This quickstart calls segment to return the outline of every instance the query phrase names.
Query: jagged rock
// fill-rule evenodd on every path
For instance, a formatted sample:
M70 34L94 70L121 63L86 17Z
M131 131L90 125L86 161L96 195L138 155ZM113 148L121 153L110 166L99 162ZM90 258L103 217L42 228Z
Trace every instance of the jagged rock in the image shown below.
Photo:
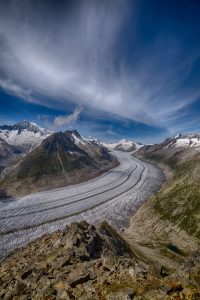
M89 280L90 278L90 273L88 273L84 275L80 275L72 279L67 282L72 288L76 286L77 284L81 284Z
M183 287L182 289L182 284L179 282L175 282L168 280L166 280L163 284L161 288L163 288L161 289L167 293L169 293L173 291L182 291Z
M110 250L118 255L124 255L125 253L129 253L131 257L131 250L129 246L120 235L117 231L106 222L102 222L98 224L95 227L98 234L107 246L106 248Z
M154 263L150 265L147 271L148 275L155 276L161 276L162 272L162 268L163 268L161 264L158 262L154 262Z
M99 234L95 227L84 222L79 223L75 222L71 226L67 226L63 230L44 236L28 245L27 248L19 249L1 263L0 274L1 281L0 299L24 300L63 299L85 300L94 299L131 299L138 300L149 299L153 300L160 299L170 300L175 299L197 299L200 294L195 288L194 283L198 283L199 270L198 265L198 254L194 255L185 263L186 267L163 278L163 267L155 263L147 268L137 259L118 255L123 248L129 249L113 228L109 234L109 227L104 222L99 226ZM180 277L181 272L186 272L189 282L193 284L191 289L188 294L184 284L177 280L177 273ZM95 238L94 253L89 253L87 248L91 240L91 236ZM71 248L64 246L75 243ZM96 251L98 258L93 259ZM111 237L112 242L108 242L109 237ZM114 244L116 248L114 252ZM197 268L195 263L197 260Z
M23 279L26 279L30 274L31 276L32 271L33 270L30 270L25 272L21 275L21 279L25 280Z
M182 294L187 297L190 291L190 289L189 288L185 288L182 290Z
M68 300L73 299L69 296L71 295L64 289L63 289L59 291L57 295L56 299L63 300L61 299L65 300L63 299Z
M16 284L14 290L13 288L13 292L11 292L15 295L20 295L25 293L27 289L27 285L21 280L19 280Z
M141 276L145 275L147 272L146 268L140 263L136 260L134 271L132 269L131 272L129 268L129 270L131 273L131 275L132 277Z
M104 249L102 253L103 266L105 270L110 270L115 266L113 265L117 264L119 258L116 254L111 251L107 249Z
M198 271L199 269L200 271L200 251L195 251L189 256L183 264L175 273L170 276L172 280L181 282L183 286L190 284L191 280L193 280Z
M135 294L135 290L130 288L124 288L124 289L118 292L112 293L105 298L108 300L129 300L133 299L133 298Z
M52 266L56 269L59 269L63 267L68 265L70 262L71 256L69 255L65 257L60 260L61 261L56 262L54 266Z
M96 287L92 286L92 281L87 281L89 282L85 282L83 285L84 290L87 292L95 292L95 288Z
M47 262L46 261L42 261L37 267L38 270L42 269L46 269L48 266Z

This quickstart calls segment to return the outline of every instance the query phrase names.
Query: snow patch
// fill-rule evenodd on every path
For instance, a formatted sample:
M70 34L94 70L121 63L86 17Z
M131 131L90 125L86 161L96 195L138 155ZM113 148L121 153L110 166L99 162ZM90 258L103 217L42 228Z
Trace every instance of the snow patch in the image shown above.
M85 142L77 137L77 136L72 133L72 136L74 140L75 144L81 144L85 145Z

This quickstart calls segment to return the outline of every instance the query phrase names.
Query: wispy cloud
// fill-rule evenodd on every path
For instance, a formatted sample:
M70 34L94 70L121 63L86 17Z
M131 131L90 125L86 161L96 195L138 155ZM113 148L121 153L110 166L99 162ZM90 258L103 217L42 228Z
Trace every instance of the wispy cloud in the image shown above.
M140 32L136 32L138 17L138 1L134 1L123 0L63 1L60 7L56 1L41 1L3 0L0 4L0 71L1 77L0 84L6 93L14 94L27 101L31 101L49 107L60 107L66 111L69 101L74 104L93 108L150 125L164 127L170 127L176 120L180 107L185 107L194 101L200 92L200 88L192 79L188 85L184 82L189 78L200 53L192 48L184 52L183 42L172 34L163 34L160 29L146 46L139 42ZM78 108L72 116L60 116L55 119L53 126L63 126L76 119L80 113ZM126 44L121 37L127 37ZM127 22L129 22L129 29L127 30Z
M120 135L110 130L108 130L108 132L109 134L118 136Z
M5 80L0 78L0 87L8 94L17 96L27 101L31 101L31 97L30 96L32 91L30 89L26 90L24 89L20 86L14 83L9 79Z

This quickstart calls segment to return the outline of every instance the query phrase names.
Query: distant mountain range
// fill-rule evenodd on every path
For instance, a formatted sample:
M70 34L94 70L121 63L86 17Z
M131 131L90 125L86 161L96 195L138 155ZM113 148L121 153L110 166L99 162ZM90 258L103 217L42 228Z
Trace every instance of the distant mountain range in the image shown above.
M42 142L42 140L49 136L54 132L40 127L36 124L25 120L23 122L19 123L16 124L12 126L10 125L6 125L0 126L0 138L4 139L8 144L16 146L21 151L26 153L26 152L31 150Z
M143 145L140 143L133 142L129 140L130 141L123 139L118 142L114 143L104 143L95 138L91 137L90 136L87 140L91 142L91 143L95 143L103 146L110 150L117 150L121 151L130 152L138 149L142 147Z
M22 195L28 192L24 187L29 185L29 193L47 188L60 186L72 183L78 182L84 178L86 179L101 171L114 166L113 158L107 150L130 151L139 150L137 155L142 158L167 165L171 168L179 162L183 162L185 155L179 155L180 151L187 149L192 149L197 152L200 147L200 134L188 134L184 135L178 134L173 137L166 139L163 143L152 145L140 145L142 144L123 139L116 143L104 143L93 137L85 138L79 134L76 130L61 132L54 132L40 127L36 124L25 120L14 125L6 125L0 126L0 165L1 187L7 190L11 195ZM187 155L190 156L193 151L189 151ZM12 190L10 188L12 181Z

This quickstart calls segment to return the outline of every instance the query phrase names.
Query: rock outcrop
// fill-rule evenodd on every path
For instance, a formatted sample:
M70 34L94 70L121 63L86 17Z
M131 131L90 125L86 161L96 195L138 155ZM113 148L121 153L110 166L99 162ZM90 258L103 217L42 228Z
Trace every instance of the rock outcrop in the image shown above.
M170 272L164 268L157 262L153 263L149 266L137 260L129 245L125 242L118 231L111 227L105 222L100 223L95 227L83 221L79 223L75 222L68 226L63 230L46 235L39 239L31 243L25 248L17 249L1 262L0 273L0 299L24 299L81 299L79 300L106 299L110 300L119 299L197 299L200 295L199 291L200 253L198 252L192 254L180 269L174 272Z

